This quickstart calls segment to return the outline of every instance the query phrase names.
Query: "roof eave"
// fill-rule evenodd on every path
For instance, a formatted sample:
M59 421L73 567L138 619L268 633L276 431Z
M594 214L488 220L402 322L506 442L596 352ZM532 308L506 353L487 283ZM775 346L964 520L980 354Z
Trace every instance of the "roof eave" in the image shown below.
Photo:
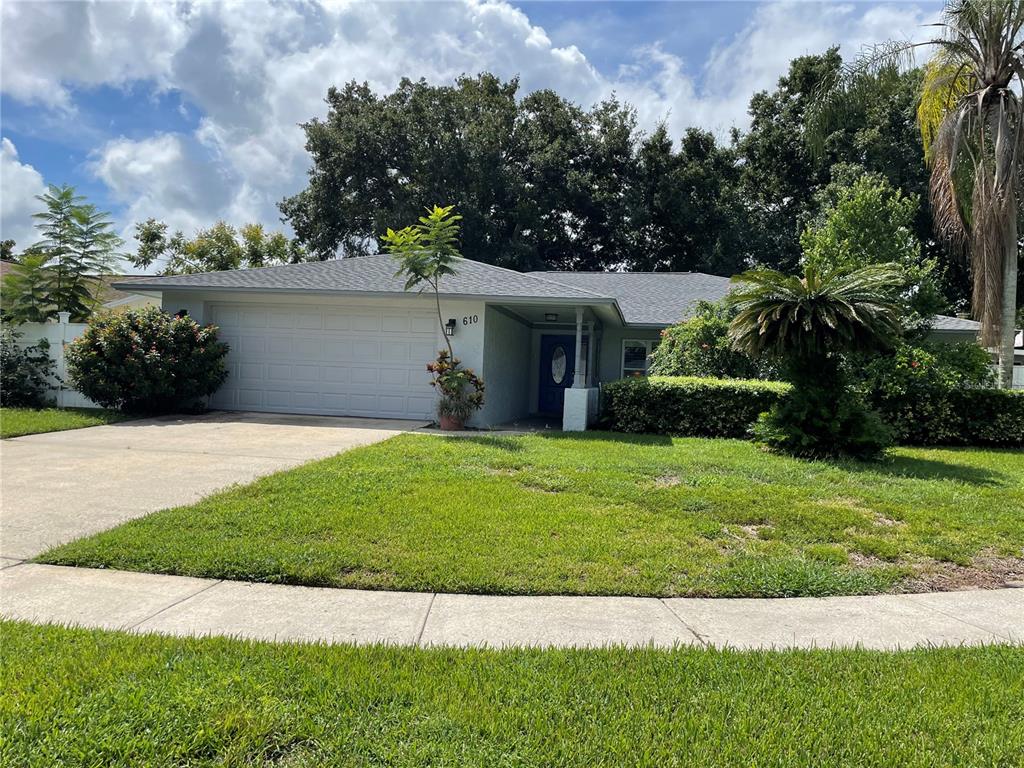
M135 292L154 291L237 293L265 293L299 295L328 295L373 298L402 298L424 295L423 292L342 290L334 289L261 287L243 286L222 286L145 283L136 282L112 283L113 288ZM475 300L509 303L593 304L612 305L617 306L616 300L611 297L587 296L566 296L562 297L540 296L513 296L496 294L454 293L440 292L441 298Z

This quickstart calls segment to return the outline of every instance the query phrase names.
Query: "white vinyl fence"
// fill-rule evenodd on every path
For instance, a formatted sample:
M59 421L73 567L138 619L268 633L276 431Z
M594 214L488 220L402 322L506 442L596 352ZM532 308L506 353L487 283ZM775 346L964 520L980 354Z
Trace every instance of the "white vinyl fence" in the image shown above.
M27 323L19 325L15 329L21 336L18 345L31 346L45 339L49 345L49 354L55 365L56 380L52 380L49 395L60 407L75 407L98 408L98 405L67 385L67 373L64 349L66 345L82 334L87 327L84 323L68 323L68 313L61 312L59 320L46 323Z

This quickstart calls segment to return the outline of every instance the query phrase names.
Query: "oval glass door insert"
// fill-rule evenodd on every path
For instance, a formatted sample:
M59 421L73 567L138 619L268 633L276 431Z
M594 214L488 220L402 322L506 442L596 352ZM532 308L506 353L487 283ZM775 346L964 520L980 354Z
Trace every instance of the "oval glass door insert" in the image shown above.
M561 384L565 378L567 365L567 358L563 346L556 346L552 354L551 365L551 375L555 384Z

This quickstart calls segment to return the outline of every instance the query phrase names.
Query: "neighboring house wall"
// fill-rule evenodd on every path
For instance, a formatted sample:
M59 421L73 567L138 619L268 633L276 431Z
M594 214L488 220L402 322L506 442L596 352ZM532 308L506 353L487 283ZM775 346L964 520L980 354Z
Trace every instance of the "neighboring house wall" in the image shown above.
M531 331L528 326L497 308L488 306L484 318L484 367L482 373L485 384L485 405L479 417L479 422L487 426L494 426L520 418L530 413L530 372L536 373L531 367Z
M55 365L56 378L52 383L48 396L55 401L58 407L73 407L98 408L98 405L67 385L67 369L64 351L66 345L83 334L88 326L83 323L69 323L51 322L49 323L27 323L17 326L16 331L22 335L18 342L24 346L34 345L45 339L49 345L49 354Z

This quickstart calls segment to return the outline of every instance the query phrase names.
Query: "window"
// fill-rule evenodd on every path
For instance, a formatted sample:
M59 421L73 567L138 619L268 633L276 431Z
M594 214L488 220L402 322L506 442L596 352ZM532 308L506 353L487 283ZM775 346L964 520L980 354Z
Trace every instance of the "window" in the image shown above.
M628 339L623 341L622 364L622 377L639 377L646 376L650 361L650 354L658 344L658 340L634 340Z

